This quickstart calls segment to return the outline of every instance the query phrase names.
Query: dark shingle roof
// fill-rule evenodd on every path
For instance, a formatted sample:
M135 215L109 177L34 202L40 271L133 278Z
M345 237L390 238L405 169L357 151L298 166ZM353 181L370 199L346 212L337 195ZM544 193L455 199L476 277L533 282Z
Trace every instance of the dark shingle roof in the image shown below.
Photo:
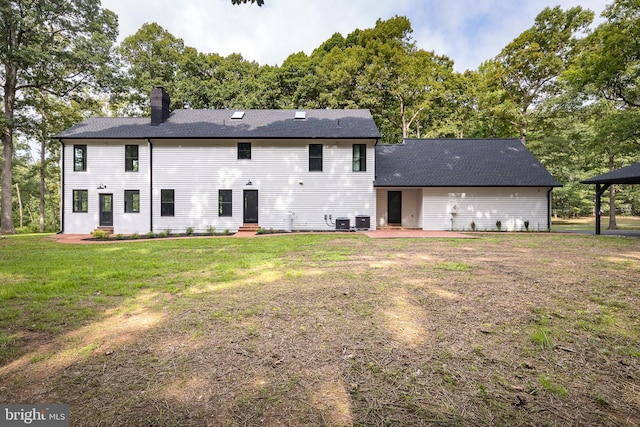
M376 178L374 183L376 187L512 187L530 187L534 186L557 187L561 185L518 139L409 139L398 145L377 145L376 150Z
M151 127L150 118L90 118L56 135L57 139L135 139L158 138L325 138L381 138L369 110L326 110L306 110L306 119L295 119L295 110L246 110L243 119L231 119L235 110L174 110L163 124Z
M636 163L589 179L580 182L587 184L616 184L614 183L623 184L640 184L640 163Z

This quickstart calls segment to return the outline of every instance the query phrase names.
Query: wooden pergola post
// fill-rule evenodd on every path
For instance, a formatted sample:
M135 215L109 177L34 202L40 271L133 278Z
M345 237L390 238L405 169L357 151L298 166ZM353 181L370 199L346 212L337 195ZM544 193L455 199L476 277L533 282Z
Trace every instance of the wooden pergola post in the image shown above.
M601 235L601 197L605 191L609 188L611 184L604 184L597 183L596 186L595 209L595 215L596 221L595 228L596 226L595 233L597 235Z
M595 184L596 186L595 208L596 220L596 235L601 234L601 227L600 223L601 213L601 197L605 191L615 184L640 184L640 162L585 180L580 182L584 184Z

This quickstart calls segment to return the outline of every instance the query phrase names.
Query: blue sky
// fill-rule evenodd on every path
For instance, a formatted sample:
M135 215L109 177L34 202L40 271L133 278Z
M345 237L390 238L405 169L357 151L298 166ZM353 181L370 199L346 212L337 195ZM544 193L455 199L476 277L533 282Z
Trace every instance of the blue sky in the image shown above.
M578 5L595 11L597 20L609 1L601 0L355 0L266 0L263 8L252 5L233 6L229 0L102 0L103 7L110 9L118 15L120 24L120 39L135 33L144 22L155 22L200 52L217 53L224 56L239 52L245 59L256 61L262 65L280 65L288 55L302 51L309 54L323 42L337 32L345 36L357 28L373 28L377 19L385 20L397 15L409 17L414 31L412 36L419 48L446 55L453 59L457 71L477 68L480 63L495 56L507 44L523 31L532 26L536 15L546 7L560 6L565 9Z

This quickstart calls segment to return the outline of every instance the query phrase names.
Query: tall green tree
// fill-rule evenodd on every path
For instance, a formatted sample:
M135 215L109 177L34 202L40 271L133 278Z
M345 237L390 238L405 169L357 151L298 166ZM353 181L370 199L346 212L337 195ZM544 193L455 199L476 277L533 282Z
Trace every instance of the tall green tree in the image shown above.
M564 186L553 190L553 215L563 217L589 216L593 214L593 196L590 192L590 188L579 182L599 173L603 158L594 148L597 144L597 122L599 114L594 104L583 105L580 94L568 88L538 106L528 141L528 147L550 172Z
M125 38L116 49L120 71L117 81L117 85L112 94L112 104L118 114L129 115L149 114L150 108L149 94L154 86L164 86L172 96L172 106L181 106L175 90L179 64L185 48L183 40L176 37L156 23L144 23L136 33Z
M335 35L313 53L323 56L317 68L318 80L320 84L319 99L321 105L330 108L367 108L371 110L385 143L397 143L406 137L428 132L427 127L433 127L433 116L438 116L446 103L448 83L453 76L452 61L445 56L417 49L411 38L412 29L409 20L404 17L395 17L385 21L379 19L374 28L354 31L345 38Z
M452 136L452 129L448 128L450 118L456 108L455 101L455 96L452 91L456 83L453 71L453 61L446 56L422 50L417 50L406 57L394 84L390 87L390 91L398 105L401 129L403 138L415 137L420 138L426 136L431 137Z
M640 107L640 0L616 0L601 13L605 20L583 42L585 47L576 64L566 75L573 83L608 100L619 101L630 107Z
M175 82L168 86L174 88L171 92L172 105L179 107L224 109L229 108L268 108L258 96L260 89L258 78L260 71L259 65L255 62L246 61L240 54L232 54L226 57L215 54L206 54L198 53L194 48L186 47L178 65Z
M274 67L273 69L275 80L273 87L277 87L279 91L279 108L319 108L319 81L316 70L320 55L308 56L303 52L290 55L280 67Z
M639 128L638 123L640 116L636 109L621 108L619 102L603 100L596 104L598 108L597 129L596 137L597 145L594 151L603 157L606 165L602 172L611 171L639 160L640 147L637 133ZM609 189L609 229L617 229L616 214L617 210L616 203L617 185L611 185Z
M83 120L86 116L99 114L101 105L88 92L82 93L76 93L68 99L57 97L41 89L32 89L24 91L24 102L29 105L31 110L23 125L22 136L33 146L37 145L37 149L28 151L37 151L38 158L32 160L30 167L35 172L31 175L39 179L38 194L27 194L38 201L37 205L38 219L37 224L31 224L31 230L42 232L53 229L59 225L57 221L60 197L59 181L60 177L59 165L60 155L60 142L52 140L53 135ZM52 208L47 211L47 204ZM14 182L21 182L17 178Z
M106 74L105 64L110 64L111 48L117 36L117 19L113 12L101 8L99 0L7 0L0 2L0 78L2 86L3 112L2 123L2 212L0 233L15 233L12 211L12 164L14 156L14 132L19 131L22 118L22 109L19 105L23 91L30 89L39 89L62 97L83 86L100 81Z
M589 101L588 106L594 105L598 108L597 133L597 142L591 149L603 159L598 173L609 171L640 160L640 151L638 143L640 139L640 60L640 0L614 0L612 4L608 5L602 15L606 20L582 41L582 49L571 67L562 76ZM618 186L611 186L609 192L609 228L616 228L616 195Z
M506 99L518 108L518 117L512 124L519 132L521 140L526 145L530 111L545 98L554 94L556 80L568 67L577 52L579 36L589 26L593 19L593 12L578 6L565 11L558 6L554 8L546 8L535 18L535 24L507 45L495 59L495 73L503 88Z

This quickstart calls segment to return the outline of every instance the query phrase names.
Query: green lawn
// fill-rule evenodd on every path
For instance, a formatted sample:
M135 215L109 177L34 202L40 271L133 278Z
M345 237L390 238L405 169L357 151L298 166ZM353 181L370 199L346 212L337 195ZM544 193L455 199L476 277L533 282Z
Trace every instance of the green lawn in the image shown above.
M640 417L640 239L544 233L474 233L472 239L371 239L360 233L325 233L235 238L161 239L91 244L61 244L46 236L10 236L0 240L0 402L69 403L73 425L517 425L639 425Z
M580 218L561 219L563 218L552 219L552 229L555 231L571 230L575 231L580 230L588 230L592 231L595 230L595 217L584 217ZM624 230L640 230L640 217L618 216L616 218L616 223L619 229ZM609 216L601 216L601 226L603 230L608 228L609 224Z

